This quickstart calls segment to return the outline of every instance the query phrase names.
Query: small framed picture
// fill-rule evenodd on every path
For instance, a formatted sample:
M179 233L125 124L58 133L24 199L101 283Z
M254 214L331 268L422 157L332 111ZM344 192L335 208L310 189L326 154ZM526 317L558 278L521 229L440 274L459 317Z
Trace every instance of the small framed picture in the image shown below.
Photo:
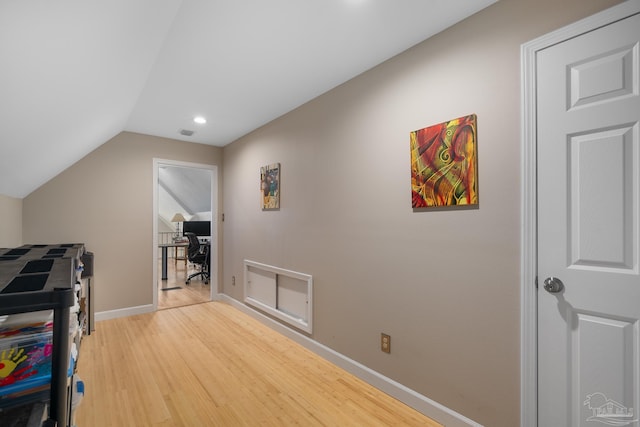
M274 163L260 168L261 204L262 210L277 210L280 206L280 163Z

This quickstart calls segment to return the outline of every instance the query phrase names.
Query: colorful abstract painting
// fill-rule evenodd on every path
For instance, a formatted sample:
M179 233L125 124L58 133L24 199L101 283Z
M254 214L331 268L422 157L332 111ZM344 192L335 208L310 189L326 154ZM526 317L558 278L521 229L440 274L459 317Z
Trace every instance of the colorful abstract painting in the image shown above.
M280 205L280 163L277 163L269 165L260 168L261 180L261 198L262 210L268 210L279 209Z
M417 208L469 205L478 205L477 182L477 117L473 114L411 132L410 137L411 165L412 207Z

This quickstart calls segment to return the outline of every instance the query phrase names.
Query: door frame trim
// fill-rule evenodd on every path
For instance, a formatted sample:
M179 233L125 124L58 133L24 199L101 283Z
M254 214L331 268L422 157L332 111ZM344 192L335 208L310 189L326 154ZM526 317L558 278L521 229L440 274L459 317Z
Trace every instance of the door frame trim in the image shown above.
M211 275L209 279L210 287L210 300L214 300L220 292L218 278L218 255L220 250L218 237L219 233L218 220L218 184L219 178L217 165L205 164L158 158L153 158L153 209L152 228L153 236L152 243L153 247L152 254L153 297L152 310L157 312L158 306L158 174L159 168L162 166L183 167L207 170L211 173L211 192L210 196L211 210L212 234L210 244L211 251L209 252L210 260L209 262Z
M536 97L537 85L536 81L537 53L546 48L636 14L640 13L640 0L629 0L526 43L521 46L521 223L521 266L520 270L521 336L521 403L521 427L537 427L537 417L537 288L536 284L537 268L537 165L536 144L537 140L536 127L537 120Z

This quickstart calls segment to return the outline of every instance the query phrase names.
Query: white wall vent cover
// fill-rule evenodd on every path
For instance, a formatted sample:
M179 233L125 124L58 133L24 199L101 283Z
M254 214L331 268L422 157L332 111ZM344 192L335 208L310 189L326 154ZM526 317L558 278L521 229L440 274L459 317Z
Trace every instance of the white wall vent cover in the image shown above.
M311 275L288 270L244 259L244 302L307 333L312 333L312 301L313 287Z

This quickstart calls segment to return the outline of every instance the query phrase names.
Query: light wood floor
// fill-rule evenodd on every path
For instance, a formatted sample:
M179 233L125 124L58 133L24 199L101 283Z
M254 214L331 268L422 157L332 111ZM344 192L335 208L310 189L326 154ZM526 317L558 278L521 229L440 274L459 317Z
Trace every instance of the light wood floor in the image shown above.
M197 271L195 266L189 265L182 260L176 260L169 257L167 267L167 281L161 280L161 262L159 259L158 272L158 310L183 306L210 301L210 284L205 284L201 277L196 277L191 280L189 285L184 284L187 276Z
M85 396L77 411L76 424L83 427L170 426L421 426L441 426L405 405L372 387L238 310L222 302L209 302L146 314L97 322L95 333L83 339L78 366L79 375L85 382Z

